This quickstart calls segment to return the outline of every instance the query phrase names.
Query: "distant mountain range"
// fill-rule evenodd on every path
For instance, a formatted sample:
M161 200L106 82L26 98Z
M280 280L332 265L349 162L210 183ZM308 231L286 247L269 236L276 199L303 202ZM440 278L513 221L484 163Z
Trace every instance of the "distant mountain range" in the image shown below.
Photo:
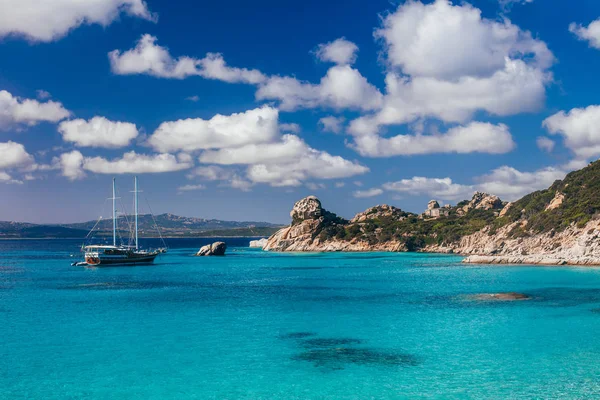
M149 214L139 215L138 220L139 237L155 237L159 236L156 226L160 227L160 233L166 237L224 236L269 236L281 226L267 222L247 221L225 221L221 220L187 217L183 217L167 213L155 216ZM112 235L112 219L102 219L101 220L67 224L37 224L0 221L0 238L83 238L94 228L93 236L107 236ZM121 236L127 237L133 225L133 216L119 216L118 223L119 231Z

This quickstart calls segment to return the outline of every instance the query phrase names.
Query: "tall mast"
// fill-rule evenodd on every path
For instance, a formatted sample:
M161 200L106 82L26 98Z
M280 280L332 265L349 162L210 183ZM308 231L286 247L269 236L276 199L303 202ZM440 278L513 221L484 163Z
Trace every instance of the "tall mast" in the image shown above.
M116 216L116 185L115 178L113 178L113 194L112 198L113 204L112 203L113 215L113 246L116 246L116 223L117 225Z
M138 185L137 176L135 176L134 179L134 194L135 222L135 245L136 251L138 248Z

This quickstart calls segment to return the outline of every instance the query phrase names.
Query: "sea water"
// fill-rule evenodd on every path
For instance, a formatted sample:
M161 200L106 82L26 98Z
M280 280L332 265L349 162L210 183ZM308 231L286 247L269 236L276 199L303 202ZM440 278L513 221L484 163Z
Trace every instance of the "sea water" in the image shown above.
M72 267L71 262L79 260L79 242L67 240L0 241L0 397L8 399L328 399L457 398L515 399L522 398L598 398L600 394L600 269L592 268L463 265L457 256L382 253L280 254L247 248L248 239L226 239L229 246L226 257L192 257L195 251L210 240L200 239L169 240L170 251L151 266L99 268ZM531 296L531 300L507 302L483 301L471 295L499 292L519 292Z

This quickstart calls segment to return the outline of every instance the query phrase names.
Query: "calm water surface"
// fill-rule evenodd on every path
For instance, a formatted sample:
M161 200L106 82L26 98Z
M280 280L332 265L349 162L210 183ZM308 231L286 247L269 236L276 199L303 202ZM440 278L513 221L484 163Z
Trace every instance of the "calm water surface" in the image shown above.
M0 241L0 398L53 399L111 398L116 399L344 399L427 398L598 398L600 394L600 269L589 268L461 266L459 257L411 254L273 254L247 248L247 239L228 239L228 255L223 258L196 258L191 256L207 239L169 240L171 251L153 266L93 269L69 266L78 255L79 242L66 240ZM469 294L518 291L534 297L528 302L485 302L469 299Z

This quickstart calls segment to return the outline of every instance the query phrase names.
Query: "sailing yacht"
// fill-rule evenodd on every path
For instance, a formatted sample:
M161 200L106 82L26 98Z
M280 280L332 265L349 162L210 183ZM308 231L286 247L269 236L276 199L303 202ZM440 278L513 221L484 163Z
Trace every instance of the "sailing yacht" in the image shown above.
M117 245L117 232L116 183L114 177L112 190L113 192L112 201L113 241L112 245L87 245L82 247L85 256L85 262L74 264L77 265L102 266L110 266L148 264L152 264L158 255L166 252L166 247L152 250L144 250L139 247L138 236L138 185L137 176L134 179L134 196L135 224L134 228L135 238L134 245Z

